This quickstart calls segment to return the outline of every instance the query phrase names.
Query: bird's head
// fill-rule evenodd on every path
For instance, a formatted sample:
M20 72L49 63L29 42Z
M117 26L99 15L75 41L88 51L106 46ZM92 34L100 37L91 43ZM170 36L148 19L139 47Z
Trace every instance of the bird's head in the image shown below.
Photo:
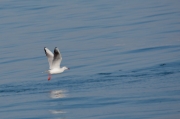
M61 67L65 70L69 70L71 68L65 67Z

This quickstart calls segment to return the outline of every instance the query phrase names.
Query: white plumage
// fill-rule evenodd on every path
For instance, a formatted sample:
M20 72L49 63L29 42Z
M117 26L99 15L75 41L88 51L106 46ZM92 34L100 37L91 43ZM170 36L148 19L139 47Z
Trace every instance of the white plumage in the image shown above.
M64 67L62 67L61 69L60 64L62 60L62 57L58 48L56 46L54 50L54 55L48 48L44 47L44 50L46 55L48 59L49 65L49 70L47 71L49 75L48 80L52 79L51 78L51 74L56 74L64 72L64 70L66 70L70 68Z

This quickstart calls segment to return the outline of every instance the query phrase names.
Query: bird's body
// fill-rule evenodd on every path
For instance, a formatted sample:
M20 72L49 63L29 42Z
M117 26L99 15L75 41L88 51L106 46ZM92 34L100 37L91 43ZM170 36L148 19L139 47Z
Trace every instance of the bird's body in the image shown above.
M48 73L51 74L56 74L64 72L65 69L66 71L66 68L64 67L62 68L57 68L48 70Z
M48 48L44 47L44 50L46 55L48 59L49 65L49 70L47 72L49 75L48 80L52 79L51 78L51 74L56 74L61 73L68 69L70 68L64 67L62 67L61 69L60 64L62 60L62 57L58 48L56 46L54 50L54 55Z

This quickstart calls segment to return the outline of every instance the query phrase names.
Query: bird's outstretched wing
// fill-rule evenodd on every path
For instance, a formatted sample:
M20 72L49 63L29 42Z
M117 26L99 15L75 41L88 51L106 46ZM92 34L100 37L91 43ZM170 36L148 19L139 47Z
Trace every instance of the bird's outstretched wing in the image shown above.
M54 57L53 53L47 48L45 46L44 49L46 55L48 59L49 65L49 69L52 69L52 64Z
M54 57L52 63L52 68L59 68L60 66L61 60L62 62L62 57L60 52L58 48L56 47L55 46L54 53Z

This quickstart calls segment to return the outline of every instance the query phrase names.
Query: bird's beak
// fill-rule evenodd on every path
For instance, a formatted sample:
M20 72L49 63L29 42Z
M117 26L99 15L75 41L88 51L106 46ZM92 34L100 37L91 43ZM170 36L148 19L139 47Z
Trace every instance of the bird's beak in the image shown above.
M70 70L70 68L68 68L66 69Z

